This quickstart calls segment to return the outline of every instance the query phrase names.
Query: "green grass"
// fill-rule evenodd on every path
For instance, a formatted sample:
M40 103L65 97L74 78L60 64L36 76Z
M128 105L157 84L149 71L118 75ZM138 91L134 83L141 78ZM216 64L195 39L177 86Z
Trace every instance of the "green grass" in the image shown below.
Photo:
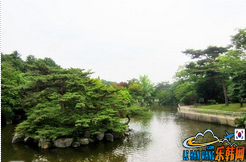
M227 106L225 106L225 104L208 105L204 106L198 106L198 108L205 109L221 110L226 111L241 112L246 112L246 106L245 102L243 108L242 106L241 108L239 103L231 103Z

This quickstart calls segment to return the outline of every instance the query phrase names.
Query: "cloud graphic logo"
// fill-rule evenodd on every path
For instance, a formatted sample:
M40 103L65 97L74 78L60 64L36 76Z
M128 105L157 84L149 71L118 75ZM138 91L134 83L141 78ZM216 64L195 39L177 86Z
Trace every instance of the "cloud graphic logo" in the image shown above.
M236 145L237 146L235 143L231 144L228 140L227 138L221 139L220 139L216 136L214 134L212 130L208 129L203 132L205 133L197 133L196 136L190 137L186 139L183 143L183 146L187 148L197 148L206 146L217 143L217 142L222 143L225 141L227 141L232 147L232 145ZM201 136L204 137L206 133L211 133L214 139L214 141L212 141L204 143L195 143L197 138L197 137Z

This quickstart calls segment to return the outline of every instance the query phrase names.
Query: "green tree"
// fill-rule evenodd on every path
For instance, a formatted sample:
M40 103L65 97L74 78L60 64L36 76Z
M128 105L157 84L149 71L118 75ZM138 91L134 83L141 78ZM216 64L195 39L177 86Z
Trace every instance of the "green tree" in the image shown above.
M20 100L18 93L18 86L24 84L26 80L24 79L22 71L25 71L25 67L24 63L21 59L20 56L17 51L15 51L11 54L7 55L1 54L1 117L2 123L5 123L11 121L15 115L20 115L17 113L23 113L22 110Z
M223 54L225 54L228 50L227 48L223 47L209 46L207 49L201 50L188 49L183 52L184 53L189 56L193 59L199 59L196 61L194 61L186 65L187 71L190 75L191 74L195 75L201 79L204 78L209 78L218 80L221 83L223 91L225 104L228 105L228 98L227 91L226 80L229 76L225 73L222 73L220 64L218 64L218 57Z
M134 79L128 81L128 85L127 83L128 87L127 87L129 91L129 92L131 95L133 100L135 100L132 102L141 102L143 98L144 94L144 93L141 87L141 83L138 81L140 80L138 80L134 78Z
M196 89L198 99L204 100L200 102L202 103L206 103L210 100L216 100L214 101L222 103L224 102L223 91L220 81L216 79L209 77L204 77L206 78L201 78L196 80L194 87L195 85L195 91Z
M234 101L239 101L241 105L242 108L243 106L243 102L246 97L246 65L246 47L245 49L246 45L245 37L246 39L245 33L246 29L239 29L239 33L238 33L234 36L232 36L232 42L234 46L227 54L219 57L219 62L223 67L223 69L222 69L224 73L228 73L230 75L231 81L229 88L229 95L233 102Z
M150 103L151 97L151 93L152 93L154 89L154 85L148 77L147 75L144 75L139 77L139 81L141 85L141 88L143 92L143 98L145 101L146 102Z
M197 99L197 94L195 88L195 83L187 82L181 82L183 83L176 82L175 88L174 92L177 99L181 102L182 102L187 105L190 105L195 103Z
M229 87L229 95L231 99L235 101L239 101L241 104L242 107L244 98L246 98L246 65L246 53L240 50L230 50L227 55L223 56L220 57L220 63L224 64L225 66L223 70L231 75L231 83Z
M26 59L26 63L29 64L34 64L36 61L37 60L34 55L28 55Z
M177 104L177 101L175 95L173 91L173 88L171 84L168 83L170 82L162 82L158 83L158 84L154 86L154 89L153 96L159 100L158 104L161 105L173 105Z
M238 29L238 33L233 36L232 37L232 43L236 49L243 50L245 51L246 49L246 28L242 29Z
M131 100L131 97L127 90L123 87L118 88L110 86L107 86L98 79L89 79L90 71L85 72L80 69L68 69L56 68L45 65L43 62L39 62L30 68L34 69L26 74L26 76L30 81L21 88L21 93L23 106L26 107L27 115L28 115L27 120L23 122L16 127L16 132L23 137L27 135L35 139L43 138L50 139L54 139L58 137L69 136L76 137L82 135L86 130L93 134L96 134L100 132L110 131L123 132L125 129L125 125L120 122L120 117L125 117L127 111L130 111L128 106Z

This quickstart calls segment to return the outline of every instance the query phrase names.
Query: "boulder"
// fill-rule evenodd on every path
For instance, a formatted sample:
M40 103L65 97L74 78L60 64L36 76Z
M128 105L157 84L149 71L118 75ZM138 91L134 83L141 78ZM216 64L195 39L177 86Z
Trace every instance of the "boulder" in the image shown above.
M77 141L72 143L72 147L76 147L74 148L79 147L80 147L80 142Z
M26 143L33 142L33 138L27 136L27 137L24 138L24 142Z
M127 126L124 134L125 136L129 136L130 134L131 129L128 127Z
M21 142L25 139L22 137L20 137L18 133L15 133L13 139L12 138L12 143L16 143Z
M101 141L102 139L103 141L104 136L104 132L100 132L102 133L97 134L97 140Z
M48 140L41 138L39 141L38 146L42 148L43 149L47 149L51 147L52 145L52 143Z
M88 139L90 143L94 143L96 141L94 139L90 138Z
M126 132L129 132L130 130L129 126L128 128L127 126L125 129Z
M52 145L53 144L49 141L48 141L40 148L45 149L47 149L51 147Z
M87 138L79 138L78 140L81 145L88 145L89 143L89 139Z
M55 147L61 148L70 147L73 141L73 138L59 138L55 140L53 140L53 142Z
M124 133L118 132L112 132L112 135L114 136L114 140L115 139L123 138L124 137Z
M110 142L114 141L114 136L110 133L106 133L104 137L104 138L106 141L110 141Z
M129 136L130 134L130 132L125 132L125 136Z

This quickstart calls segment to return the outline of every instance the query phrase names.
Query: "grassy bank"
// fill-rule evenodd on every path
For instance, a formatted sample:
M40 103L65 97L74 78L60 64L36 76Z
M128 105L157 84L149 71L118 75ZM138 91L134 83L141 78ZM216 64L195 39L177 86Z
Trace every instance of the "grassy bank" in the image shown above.
M243 108L242 106L241 108L239 103L232 103L227 106L224 104L209 105L203 106L198 106L198 108L205 109L221 110L226 111L241 112L246 112L246 104L244 104Z

